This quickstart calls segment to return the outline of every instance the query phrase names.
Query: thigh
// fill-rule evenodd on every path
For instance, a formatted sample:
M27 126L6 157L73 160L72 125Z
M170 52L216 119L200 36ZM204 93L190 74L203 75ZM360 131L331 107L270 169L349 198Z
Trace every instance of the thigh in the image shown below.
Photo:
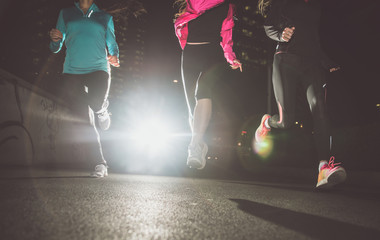
M182 68L183 82L189 106L190 113L192 112L195 105L196 99L208 98L212 98L212 90L216 82L222 78L225 69L227 65L224 58L223 52L219 44L206 44L204 45L187 45L183 51L182 60Z
M102 109L102 106L105 100L107 99L110 85L110 78L108 73L103 71L95 71L97 72L90 73L85 76L84 84L87 88L87 92L86 96L88 105L96 112Z
M63 74L62 81L63 79L63 88L61 92L61 95L65 102L67 102L68 106L74 110L76 111L80 111L80 113L83 108L87 107L86 101L86 97L84 89L84 80L83 75L71 74Z
M212 99L213 90L218 81L222 80L226 74L227 68L228 66L224 57L222 49L219 45L214 44L210 45L206 45L206 48L202 52L203 55L202 58L204 61L202 65L201 74L197 82L197 86L196 97L197 99L208 98Z
M187 103L188 104L189 112L192 113L194 109L195 105L195 93L198 80L202 72L202 63L200 55L197 46L187 45L182 53L181 66L182 80L185 94Z

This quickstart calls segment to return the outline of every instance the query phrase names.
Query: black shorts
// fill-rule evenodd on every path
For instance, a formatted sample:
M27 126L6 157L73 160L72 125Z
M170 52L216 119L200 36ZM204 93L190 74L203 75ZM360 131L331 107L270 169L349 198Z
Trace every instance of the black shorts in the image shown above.
M196 99L212 98L213 88L216 83L223 78L224 73L228 68L228 64L225 60L223 50L219 44L206 44L202 45L186 45L186 46L182 53L182 62L181 66L182 70L182 77L184 88L188 103L190 112L192 112L194 108Z

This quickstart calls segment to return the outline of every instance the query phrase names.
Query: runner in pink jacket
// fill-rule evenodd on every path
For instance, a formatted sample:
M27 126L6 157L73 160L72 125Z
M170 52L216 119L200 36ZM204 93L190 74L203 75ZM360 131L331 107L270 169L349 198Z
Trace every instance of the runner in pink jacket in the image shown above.
M200 16L208 10L226 1L224 0L187 0L187 5L186 12L179 16L176 20L174 25L175 27L175 33L179 40L182 50L186 46L188 34L188 22ZM236 56L233 50L233 44L232 35L234 24L233 16L234 17L235 6L230 3L228 13L224 21L223 20L222 28L220 34L222 38L220 44L223 49L225 57L228 63L232 65L237 64L233 62L236 60Z
M203 169L206 164L206 158L208 147L203 138L211 117L212 111L212 98L214 86L218 81L223 80L229 70L225 60L229 63L232 69L240 69L242 72L242 67L233 50L232 32L234 25L234 6L230 0L177 0L183 10L178 14L174 25L176 34L182 49L182 63L181 61L182 79L189 112L189 121L192 132L192 138L188 148L188 152L187 165L192 168L199 169Z

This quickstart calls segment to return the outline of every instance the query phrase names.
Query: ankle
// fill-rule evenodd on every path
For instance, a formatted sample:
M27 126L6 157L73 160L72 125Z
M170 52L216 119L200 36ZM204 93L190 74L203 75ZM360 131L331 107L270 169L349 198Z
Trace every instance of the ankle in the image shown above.
M190 145L192 146L196 146L194 145L200 144L204 142L202 137L197 135L193 135L192 140L191 138Z

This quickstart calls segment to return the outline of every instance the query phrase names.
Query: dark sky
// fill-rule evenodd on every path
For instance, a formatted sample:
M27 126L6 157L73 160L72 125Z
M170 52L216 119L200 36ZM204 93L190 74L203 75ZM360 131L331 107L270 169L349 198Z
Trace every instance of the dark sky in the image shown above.
M144 0L144 2L148 12L148 27L146 47L148 56L147 63L150 68L155 69L153 72L159 72L161 71L173 73L173 78L179 77L180 71L179 67L181 50L179 46L177 38L175 37L173 25L173 19L175 12L172 0L162 0L158 1Z

